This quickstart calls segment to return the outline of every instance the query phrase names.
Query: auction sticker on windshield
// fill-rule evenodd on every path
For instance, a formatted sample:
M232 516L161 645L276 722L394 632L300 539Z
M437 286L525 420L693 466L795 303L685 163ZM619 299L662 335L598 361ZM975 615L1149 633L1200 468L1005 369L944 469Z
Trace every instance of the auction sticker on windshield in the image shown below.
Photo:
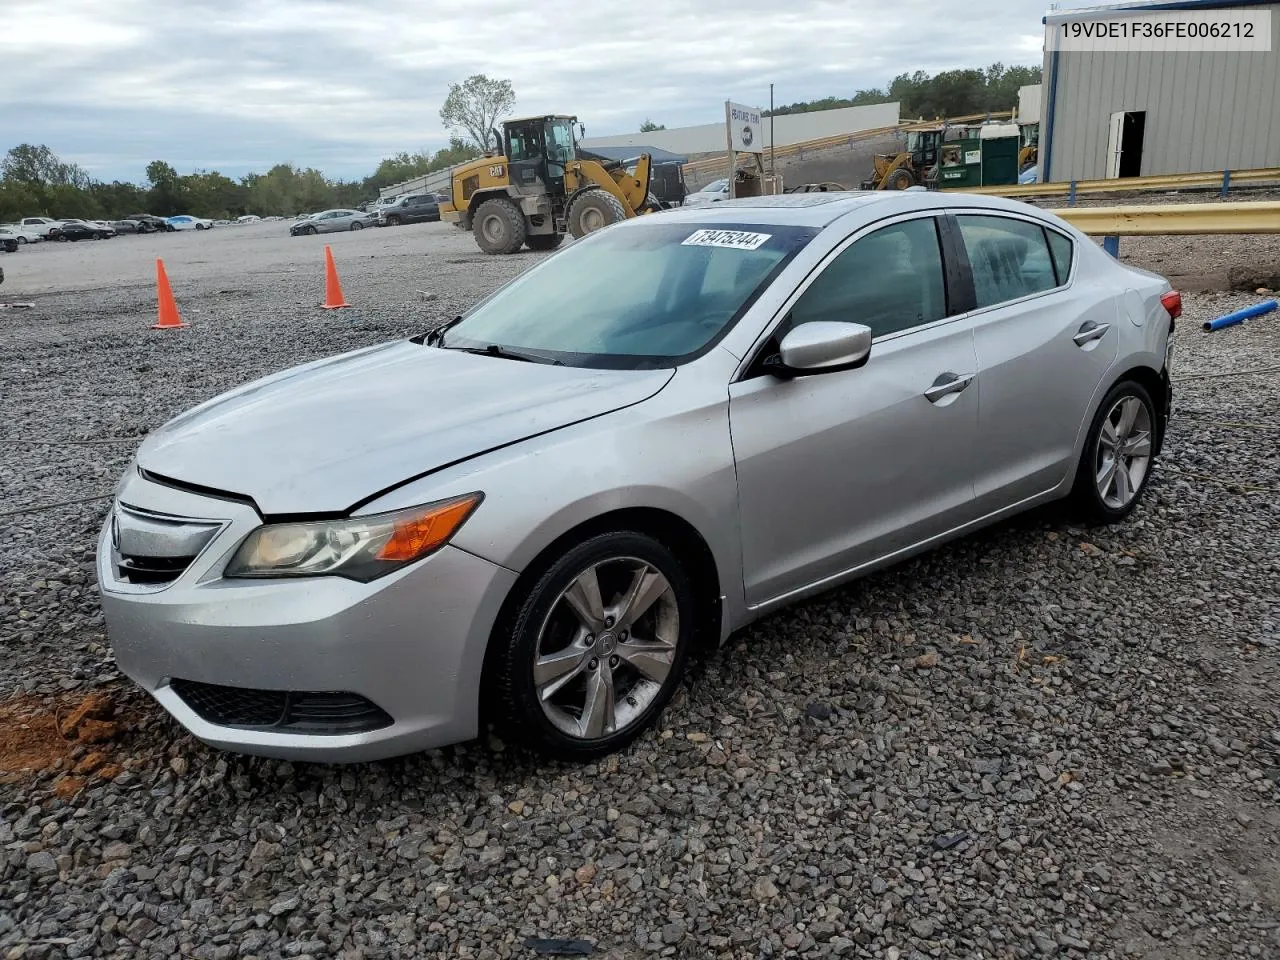
M748 250L756 250L771 238L772 234L730 230L702 229L696 231L683 241L681 245L691 245L734 248Z

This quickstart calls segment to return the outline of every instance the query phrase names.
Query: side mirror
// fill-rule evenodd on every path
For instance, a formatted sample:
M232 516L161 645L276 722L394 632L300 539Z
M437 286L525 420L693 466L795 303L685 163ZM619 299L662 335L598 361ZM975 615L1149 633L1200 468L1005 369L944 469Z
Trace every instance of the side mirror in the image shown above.
M870 355L873 333L866 325L851 322L829 321L816 321L795 326L782 340L779 351L780 363L770 365L770 371L782 376L788 377L852 369L865 365Z

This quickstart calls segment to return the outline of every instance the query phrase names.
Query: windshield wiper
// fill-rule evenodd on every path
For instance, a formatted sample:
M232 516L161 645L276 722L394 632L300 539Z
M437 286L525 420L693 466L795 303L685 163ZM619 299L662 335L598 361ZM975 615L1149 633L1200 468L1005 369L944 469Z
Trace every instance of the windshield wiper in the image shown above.
M456 316L446 323L424 334L411 338L412 341L421 344L443 346L445 332L461 322L463 316Z
M475 347L445 347L445 349L455 349L472 354L492 356L519 361L541 363L556 365L563 365L562 361L532 354L515 351L497 344L491 344Z

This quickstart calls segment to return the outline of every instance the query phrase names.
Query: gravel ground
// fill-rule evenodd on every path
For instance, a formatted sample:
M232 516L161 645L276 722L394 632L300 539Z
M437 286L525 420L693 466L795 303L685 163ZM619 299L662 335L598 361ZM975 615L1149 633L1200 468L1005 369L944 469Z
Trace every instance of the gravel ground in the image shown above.
M220 232L31 248L7 259L2 299L35 299L36 309L0 312L0 642L0 942L0 955L30 957L533 957L525 937L584 938L607 957L1195 958L1280 956L1280 537L1275 315L1207 335L1197 322L1259 299L1236 293L1190 295L1175 351L1178 415L1144 505L1120 527L1082 530L1051 510L1034 513L759 622L698 665L659 728L626 753L582 769L535 762L491 740L383 763L348 767L297 765L217 753L196 743L117 674L95 597L92 552L104 501L3 517L13 509L109 493L133 446L93 441L139 436L194 402L283 365L414 332L449 316L537 257L482 258L470 238L440 224L291 241L275 223ZM153 257L163 253L188 330L154 332ZM319 311L325 241L332 243L352 311Z

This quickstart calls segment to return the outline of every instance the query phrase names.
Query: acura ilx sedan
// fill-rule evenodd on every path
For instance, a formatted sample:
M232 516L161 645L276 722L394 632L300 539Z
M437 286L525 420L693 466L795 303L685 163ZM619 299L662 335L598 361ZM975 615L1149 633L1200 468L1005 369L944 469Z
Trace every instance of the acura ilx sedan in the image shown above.
M581 760L619 749L651 726L678 686L689 653L776 609L1044 502L1067 498L1091 521L1119 522L1138 505L1163 442L1172 401L1168 349L1181 298L1162 277L1122 264L1057 216L1018 202L992 197L900 191L798 194L735 200L623 221L563 247L440 329L285 370L202 403L150 434L122 479L99 542L98 571L106 619L119 666L200 739L223 748L275 757L354 762L469 740L488 725L550 756Z

